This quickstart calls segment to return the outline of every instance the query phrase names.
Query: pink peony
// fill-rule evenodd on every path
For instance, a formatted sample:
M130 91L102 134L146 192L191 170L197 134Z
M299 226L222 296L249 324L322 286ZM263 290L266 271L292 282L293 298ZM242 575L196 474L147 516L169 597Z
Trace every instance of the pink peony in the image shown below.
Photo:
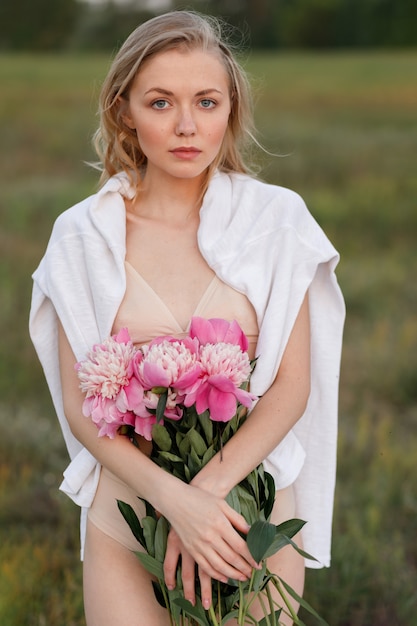
M128 424L135 419L133 411L137 411L143 404L143 389L133 374L133 366L132 361L135 354L135 350L126 327L117 334L107 339L101 344L97 344L90 350L85 361L76 364L76 368L80 382L80 388L87 394L83 404L83 413L86 417L90 417L99 429L98 435L114 438L122 425Z
M135 432L143 437L150 442L152 439L152 428L156 421L156 416L148 413L146 413L142 416L137 415L132 412L130 412L125 415L124 425L125 424L133 427Z
M180 402L180 396L196 383L200 375L200 366L198 360L198 342L190 339L179 340L169 337L164 337L153 340L149 345L144 345L135 358L133 364L135 374L143 388L147 390L164 389L170 388L178 394L177 404Z
M236 320L229 322L223 319L213 318L208 320L200 317L193 317L191 321L190 334L190 338L197 338L201 345L221 343L227 343L239 346L244 353L248 348L248 341L246 336Z
M144 390L137 378L132 376L129 380L127 385L121 388L115 400L117 408L124 413L128 411L131 411L139 415L144 399ZM132 370L133 372L133 365Z
M132 360L135 350L126 328L122 329L118 334L108 338L101 344L94 345L87 355L86 360L76 364L81 390L85 393L87 398L93 396L101 396L105 398L114 399L123 387L127 386L133 373L132 366Z
M114 440L118 430L125 422L125 414L117 409L114 400L97 395L88 397L84 400L82 409L85 417L90 417L99 430L98 437L107 436Z
M136 433L144 437L146 440L151 441L152 439L152 430L153 426L156 422L156 417L153 415L149 415L145 418L143 418L136 416L134 428Z
M240 387L249 380L251 366L247 352L248 342L238 323L219 319L206 320L199 317L193 317L189 336L182 340L171 337L160 337L136 351L126 328L91 349L85 361L76 364L76 368L80 381L80 387L86 395L83 405L83 414L89 416L99 429L99 436L115 437L120 427L124 425L129 426L148 440L152 440L152 428L157 420L157 409L162 397L166 393L165 417L174 420L181 420L184 406L189 407L195 403L197 412L202 413L209 409L211 420L227 422L235 415L239 403L249 408L256 397Z
M210 413L210 418L214 421L228 421L235 415L238 402L249 408L256 396L240 388L243 383L248 380L251 372L251 366L247 352L243 352L238 344L222 343L208 344L200 347L200 360L202 368L202 376L200 384L196 390L188 394L185 400L185 406L191 406L195 401L197 413L201 414L208 409Z

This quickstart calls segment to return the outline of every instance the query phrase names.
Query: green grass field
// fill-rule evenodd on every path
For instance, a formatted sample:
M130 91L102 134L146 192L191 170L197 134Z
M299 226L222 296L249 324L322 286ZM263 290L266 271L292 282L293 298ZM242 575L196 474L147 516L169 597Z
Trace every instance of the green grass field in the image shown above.
M417 504L415 435L417 424L417 186L416 165L417 143L417 52L253 55L247 61L257 95L257 114L261 143L278 157L259 154L263 178L299 191L342 255L338 274L348 308L341 382L339 463L336 498L332 568L307 573L306 597L331 626L417 626ZM81 567L78 558L78 510L57 490L67 457L42 374L27 334L32 272L41 258L55 217L66 208L95 190L98 175L83 162L95 159L89 143L96 124L95 109L100 82L108 66L108 58L96 56L0 56L0 135L1 139L0 172L0 333L0 623L5 626L82 626Z

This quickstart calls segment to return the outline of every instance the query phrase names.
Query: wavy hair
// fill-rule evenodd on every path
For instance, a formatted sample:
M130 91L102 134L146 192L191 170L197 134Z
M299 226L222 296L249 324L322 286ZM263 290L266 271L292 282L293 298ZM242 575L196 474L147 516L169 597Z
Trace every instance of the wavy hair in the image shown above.
M225 136L219 153L207 172L207 182L216 168L226 172L250 173L250 167L245 162L246 149L251 143L255 142L251 91L246 73L236 59L231 45L227 43L220 20L191 11L172 11L151 19L134 30L126 40L116 55L102 86L99 102L100 125L94 136L94 145L101 162L100 167L102 174L100 182L104 182L114 174L124 171L136 187L138 183L138 173L146 167L146 157L140 147L135 130L130 128L123 122L120 104L120 98L128 99L134 79L144 63L157 54L173 49L184 48L188 50L197 49L218 54L227 74L230 87L231 111Z

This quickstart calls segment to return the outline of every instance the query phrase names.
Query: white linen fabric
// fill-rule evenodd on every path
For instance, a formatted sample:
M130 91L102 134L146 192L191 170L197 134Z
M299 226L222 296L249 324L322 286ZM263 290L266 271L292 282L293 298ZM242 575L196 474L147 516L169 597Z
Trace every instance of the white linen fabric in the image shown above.
M263 463L274 478L278 489L294 482L298 516L308 522L303 530L304 548L318 560L305 562L308 567L329 566L336 464L337 411L341 344L345 311L343 299L334 272L339 259L338 254L297 194L285 188L267 184L244 175L217 172L211 180L201 208L198 241L201 253L219 278L248 297L256 312L260 331L257 349L258 361L251 380L251 391L260 397L274 380L292 328L306 293L309 298L311 321L312 390L305 413L293 429ZM58 358L57 319L61 321L77 360L82 360L93 344L103 341L110 333L117 311L125 293L126 218L124 198L132 198L134 193L125 174L118 174L110 179L99 192L61 214L56 221L46 252L33 276L34 283L30 316L30 334L44 370L71 460L60 488L83 508L81 520L81 544L83 549L87 508L91 505L98 484L100 465L72 434L63 410Z

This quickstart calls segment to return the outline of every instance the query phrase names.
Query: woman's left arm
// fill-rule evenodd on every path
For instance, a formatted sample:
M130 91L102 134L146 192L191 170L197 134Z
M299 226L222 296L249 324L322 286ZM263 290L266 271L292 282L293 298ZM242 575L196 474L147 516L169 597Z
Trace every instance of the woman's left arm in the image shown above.
M193 480L192 484L222 497L226 497L230 490L248 475L257 465L263 461L282 440L304 413L310 393L310 321L308 299L308 294L306 294L289 338L276 378L268 390L260 399L245 422L223 448L223 457L220 463L219 453L205 466Z

